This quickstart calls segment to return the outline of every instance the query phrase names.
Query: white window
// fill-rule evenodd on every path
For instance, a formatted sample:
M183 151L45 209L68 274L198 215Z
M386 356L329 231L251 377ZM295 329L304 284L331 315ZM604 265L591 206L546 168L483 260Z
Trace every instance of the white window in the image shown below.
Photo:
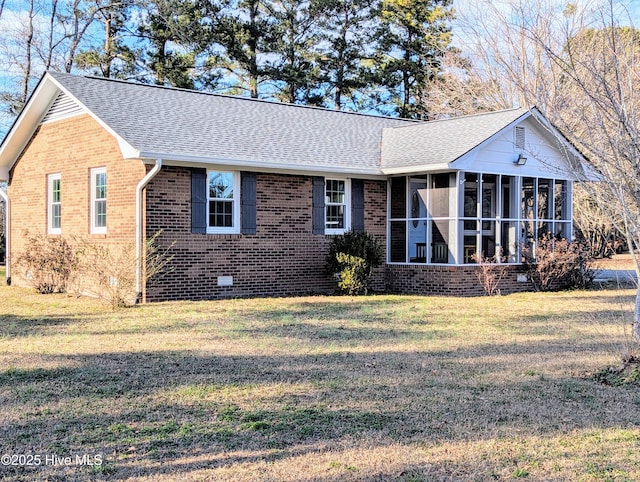
M350 229L350 184L348 180L342 179L325 179L325 234L342 234Z
M207 228L208 233L216 233L231 234L240 232L240 175L236 172L208 171L207 214L208 223Z
M91 218L90 225L90 232L96 234L105 234L107 231L107 177L106 168L95 168L91 170L91 185L90 214Z
M61 234L61 175L59 174L50 174L48 177L47 187L48 191L48 207L47 211L48 219L48 234Z

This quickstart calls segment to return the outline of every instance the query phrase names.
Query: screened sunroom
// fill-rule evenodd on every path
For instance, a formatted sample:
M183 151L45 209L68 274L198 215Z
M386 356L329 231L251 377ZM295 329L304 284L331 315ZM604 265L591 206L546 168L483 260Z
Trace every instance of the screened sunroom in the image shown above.
M391 177L389 181L388 230L388 262L394 264L424 264L461 265L477 263L478 256L502 263L518 264L521 260L521 247L525 245L535 248L536 240L546 235L572 239L571 181L565 179L485 173L458 170L415 175Z

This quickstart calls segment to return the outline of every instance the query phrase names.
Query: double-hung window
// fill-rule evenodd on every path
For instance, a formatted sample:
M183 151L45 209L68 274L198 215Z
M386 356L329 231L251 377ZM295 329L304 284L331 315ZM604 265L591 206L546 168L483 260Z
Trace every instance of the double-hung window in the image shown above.
M216 233L229 234L240 232L240 176L238 172L208 171L208 178L207 205L207 233Z
M48 218L48 234L61 234L61 176L58 172L57 174L50 174L48 177L47 187L48 193L48 208L47 212Z
M90 225L90 232L96 234L106 234L107 230L107 177L106 168L95 168L91 170L91 184L90 189L91 193L90 206L90 214L91 218Z
M325 234L342 234L350 229L350 185L348 180L342 179L325 179Z

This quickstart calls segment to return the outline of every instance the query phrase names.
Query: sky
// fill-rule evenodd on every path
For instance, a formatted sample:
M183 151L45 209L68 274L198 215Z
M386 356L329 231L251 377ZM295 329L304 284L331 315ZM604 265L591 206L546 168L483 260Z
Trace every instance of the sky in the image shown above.
M464 34L464 23L472 20L473 16L478 10L482 13L487 11L481 7L484 2L489 3L493 7L502 5L506 12L508 4L517 2L518 0L453 0L453 6L456 12L458 19L453 21L452 28L454 45L460 48L464 51L466 47L466 40ZM636 28L640 28L640 0L613 0L616 11L616 16L622 25L628 25ZM605 7L609 4L609 0L520 0L525 5L533 4L539 2L545 5L556 6L561 13L568 4L574 4L581 8L586 8L594 10Z
M20 73L17 63L10 61L17 47L9 41L24 22L28 9L29 4L28 0L5 0L4 9L0 18L0 92L16 88L8 82L9 75L13 74L20 78ZM470 42L465 36L462 26L463 19L473 13L483 1L490 2L492 6L513 2L518 0L453 0L453 6L461 20L452 22L453 43L464 52L472 51ZM621 23L640 28L640 0L614 0ZM542 2L546 4L557 5L561 12L568 2L582 7L595 7L608 3L608 0L519 0L527 4ZM12 116L0 111L0 138L2 138L13 122ZM44 12L35 22L47 22L47 16ZM46 24L42 24L42 30L46 32ZM47 4L47 1L37 3Z

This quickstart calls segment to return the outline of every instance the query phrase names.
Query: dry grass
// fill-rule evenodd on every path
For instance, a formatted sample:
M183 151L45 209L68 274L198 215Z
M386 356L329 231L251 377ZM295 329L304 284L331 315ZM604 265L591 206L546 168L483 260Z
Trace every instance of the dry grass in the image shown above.
M635 270L635 265L632 258L632 254L628 252L620 254L614 254L611 258L607 258L599 259L594 261L594 267L598 269L626 270Z
M94 300L58 295L40 296L23 289L0 287L0 347L0 454L41 454L42 464L36 467L0 466L2 480L260 480L264 481L385 480L534 480L625 481L640 480L640 390L638 385L606 386L584 375L616 363L625 340L618 320L635 295L632 291L583 291L462 299L431 297L303 298L155 304L113 312ZM45 458L83 455L102 457L102 465L45 464Z

